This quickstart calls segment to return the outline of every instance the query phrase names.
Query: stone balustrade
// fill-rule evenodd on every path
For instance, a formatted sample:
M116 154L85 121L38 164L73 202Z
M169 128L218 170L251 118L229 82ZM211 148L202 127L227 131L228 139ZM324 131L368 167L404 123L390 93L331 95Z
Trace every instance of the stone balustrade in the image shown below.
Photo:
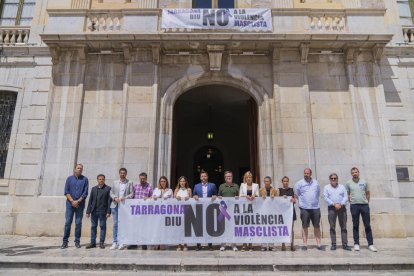
M87 31L92 32L97 32L116 31L120 31L122 28L123 17L121 13L101 13L97 14L92 14L88 15L87 20Z
M402 29L404 38L404 42L407 43L413 43L414 41L414 25L410 26L403 26Z
M7 26L9 27L3 26L5 27L0 27L0 44L3 45L12 45L27 44L29 39L30 27L25 27L15 26L17 27L11 26Z
M346 23L345 16L343 15L336 14L329 15L331 14L326 14L322 15L310 15L310 29L316 31L344 31L346 28Z

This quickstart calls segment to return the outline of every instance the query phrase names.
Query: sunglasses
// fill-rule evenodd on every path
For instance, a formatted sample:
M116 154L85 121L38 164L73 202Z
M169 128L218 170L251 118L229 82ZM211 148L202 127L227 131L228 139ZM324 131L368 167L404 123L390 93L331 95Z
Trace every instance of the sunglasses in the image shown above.
M337 180L337 178L330 178L330 180Z

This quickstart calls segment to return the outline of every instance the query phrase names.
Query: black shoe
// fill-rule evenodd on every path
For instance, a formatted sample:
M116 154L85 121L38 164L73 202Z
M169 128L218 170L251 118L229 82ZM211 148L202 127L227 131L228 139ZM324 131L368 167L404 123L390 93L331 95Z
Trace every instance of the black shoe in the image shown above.
M96 248L96 244L91 243L89 244L85 247L87 249ZM76 246L76 243L75 245L77 248L80 248L80 244L79 247Z
M81 248L81 246L79 242L75 242L75 247L77 248Z
M142 245L142 250L147 250L147 245Z
M332 245L330 249L331 250L333 251L336 250L336 245Z
M105 247L105 246L104 242L100 242L99 248L100 247L102 249L106 248Z
M132 249L136 249L139 247L136 245L128 245L127 248L128 250Z
M343 250L349 251L353 251L352 250L349 246L345 245L342 246Z
M215 250L213 248L213 246L209 246L209 250L211 251Z
M307 246L303 246L301 249L303 250L301 251L307 251Z
M63 242L61 246L61 249L65 249L68 248L68 242Z
M197 245L196 247L196 251L200 251L201 249L201 245Z
M317 246L317 249L321 251L325 251L325 248L324 247L320 245L321 246ZM336 250L336 245L335 248Z

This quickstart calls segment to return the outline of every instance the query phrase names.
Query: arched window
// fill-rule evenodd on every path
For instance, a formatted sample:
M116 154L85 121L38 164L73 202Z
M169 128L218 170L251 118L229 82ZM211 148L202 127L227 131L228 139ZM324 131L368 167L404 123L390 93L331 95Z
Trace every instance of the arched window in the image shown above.
M4 91L0 91L0 178L4 178L6 162L9 143L12 127L15 108L16 105L17 93Z
M34 10L36 2L35 0L0 0L0 26L13 26L17 25L24 26L30 26L33 18Z

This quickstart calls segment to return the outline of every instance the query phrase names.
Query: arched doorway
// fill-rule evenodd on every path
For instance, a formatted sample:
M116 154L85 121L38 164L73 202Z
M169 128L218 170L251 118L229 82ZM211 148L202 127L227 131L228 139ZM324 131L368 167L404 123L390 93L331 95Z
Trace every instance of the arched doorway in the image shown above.
M171 170L172 187L176 185L176 179L182 175L189 177L190 187L199 182L198 174L201 169L207 170L210 176L210 181L218 185L224 182L223 173L226 169L234 172L234 181L240 183L244 172L250 169L259 180L259 168L257 134L257 123L258 119L257 104L249 94L237 88L224 85L204 85L189 90L181 95L174 104L173 119Z

